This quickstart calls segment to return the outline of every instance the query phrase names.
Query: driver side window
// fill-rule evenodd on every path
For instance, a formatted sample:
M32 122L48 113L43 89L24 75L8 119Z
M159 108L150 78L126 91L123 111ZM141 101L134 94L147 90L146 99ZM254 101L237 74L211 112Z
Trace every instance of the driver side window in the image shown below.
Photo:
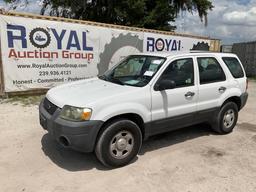
M165 70L162 75L161 74L160 80L170 80L174 82L175 84L175 88L191 86L195 85L194 84L194 72L193 59L191 58L184 58L186 59L182 59L176 60L169 64L169 65Z

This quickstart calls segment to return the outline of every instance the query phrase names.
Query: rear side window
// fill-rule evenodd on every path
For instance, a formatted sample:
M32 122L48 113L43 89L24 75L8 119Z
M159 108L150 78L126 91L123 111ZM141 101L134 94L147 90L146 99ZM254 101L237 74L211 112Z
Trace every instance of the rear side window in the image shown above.
M200 79L200 84L215 83L213 82L225 81L226 79L225 75L220 65L216 59L212 57L205 57L201 58L197 58L198 65L199 69Z
M224 62L230 71L233 77L236 78L240 78L244 77L244 73L241 66L239 60L238 62L237 58L231 57L224 57L222 58Z

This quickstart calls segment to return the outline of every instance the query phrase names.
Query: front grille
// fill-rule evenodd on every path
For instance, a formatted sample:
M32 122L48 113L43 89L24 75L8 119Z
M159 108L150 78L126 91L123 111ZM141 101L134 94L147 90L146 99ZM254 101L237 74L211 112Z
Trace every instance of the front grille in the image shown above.
M53 115L55 111L56 111L58 107L52 103L46 98L45 97L43 105L45 109L49 114Z

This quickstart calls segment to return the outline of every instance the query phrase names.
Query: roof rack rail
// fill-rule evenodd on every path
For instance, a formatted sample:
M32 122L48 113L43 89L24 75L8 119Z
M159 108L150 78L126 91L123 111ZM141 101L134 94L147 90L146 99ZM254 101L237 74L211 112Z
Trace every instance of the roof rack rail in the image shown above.
M219 51L215 51L205 50L190 50L190 53L219 53Z
M190 53L201 53L208 52L206 53L211 52L213 51L203 50L190 50Z

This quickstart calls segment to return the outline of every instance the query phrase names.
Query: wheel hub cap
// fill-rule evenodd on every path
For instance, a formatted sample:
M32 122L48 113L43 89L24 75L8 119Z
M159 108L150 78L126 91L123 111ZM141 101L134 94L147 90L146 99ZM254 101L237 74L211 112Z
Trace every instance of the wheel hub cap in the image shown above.
M118 140L116 144L118 150L124 150L126 148L127 144L127 143L126 139L122 138L118 139Z
M132 134L128 131L121 131L115 135L112 139L110 143L109 149L110 151L111 156L117 159L122 159L126 157L130 154L133 149L134 143L134 138Z
M234 110L231 109L229 110L225 113L223 120L223 123L225 128L230 128L233 124L235 119L235 115Z
M227 115L226 116L226 120L229 124L231 122L232 118L233 117L229 114Z

